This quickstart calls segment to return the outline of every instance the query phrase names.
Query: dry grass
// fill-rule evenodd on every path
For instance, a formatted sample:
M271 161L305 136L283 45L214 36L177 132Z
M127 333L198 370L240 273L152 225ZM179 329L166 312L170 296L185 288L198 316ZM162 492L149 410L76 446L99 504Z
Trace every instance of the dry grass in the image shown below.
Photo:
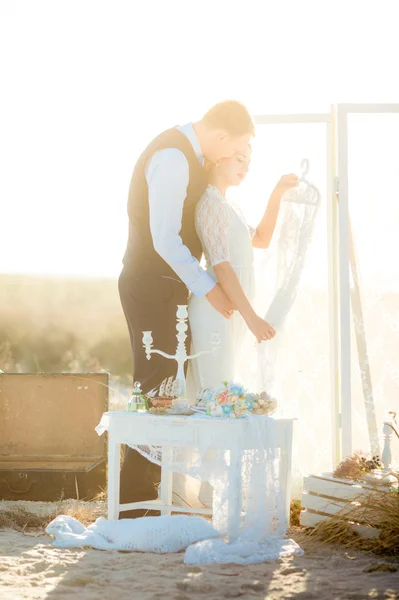
M66 501L62 501L53 503L36 511L33 511L23 507L13 506L0 510L0 529L8 528L23 532L29 532L44 533L46 526L60 514L71 516L83 523L86 526L93 522L100 516L106 516L106 506L99 504Z
M325 543L366 550L370 550L374 553L393 556L399 556L399 490L393 487L389 490L376 487L368 493L361 496L337 513L334 518L321 522L313 529L308 531L308 535L312 540ZM368 539L361 538L351 527L351 523L359 523L377 529L379 533L379 537Z
M345 479L350 479L356 481L360 481L364 473L363 472L360 463L358 454L353 455L348 457L339 463L333 474L333 477Z
M18 531L22 531L43 530L48 525L49 521L58 514L55 510L51 513L54 517L48 515L37 514L22 508L11 508L0 511L0 529L14 529Z
M338 514L336 518L332 518L328 520L320 522L315 528L307 530L307 534L310 540L315 543L316 548L324 544L367 550L371 550L375 540L364 539L357 534L348 522L338 519Z
M364 478L364 474L378 468L381 466L379 456L372 457L360 452L355 452L354 454L342 460L337 466L333 474L334 477L344 479L348 479L356 481L360 481Z
M300 514L303 509L300 499L295 499L291 501L290 508L290 526L293 527L300 526Z
M100 516L106 516L106 493L101 493L96 497L95 501L89 503L85 503L81 501L61 501L47 504L35 510L30 510L22 506L18 506L17 502L4 509L0 510L0 529L12 529L23 532L27 532L44 533L49 522L61 514L71 516L83 523L86 526L92 523ZM299 526L299 514L302 509L300 500L293 500L291 504L291 509L290 526Z

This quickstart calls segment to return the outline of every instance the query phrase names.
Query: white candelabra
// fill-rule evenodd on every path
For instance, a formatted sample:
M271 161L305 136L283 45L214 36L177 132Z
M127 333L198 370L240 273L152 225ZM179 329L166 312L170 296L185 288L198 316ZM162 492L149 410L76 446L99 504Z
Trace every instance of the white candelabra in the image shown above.
M390 472L395 465L392 459L391 443L394 433L399 439L399 435L397 421L397 412L393 411L389 411L384 421L383 430L383 437L384 445L381 458L382 465L385 472Z
M151 354L158 354L169 359L176 360L177 364L176 387L175 395L181 399L186 397L186 383L184 371L184 365L186 361L194 359L202 355L211 353L215 355L220 343L219 332L213 332L210 340L211 350L205 350L190 356L187 354L185 341L187 337L186 332L188 328L187 321L188 318L187 305L178 305L177 310L177 326L176 324L177 334L176 336L178 341L176 353L173 355L168 354L161 350L152 348L153 340L152 335L152 331L143 331L143 345L145 349L147 361L151 359Z

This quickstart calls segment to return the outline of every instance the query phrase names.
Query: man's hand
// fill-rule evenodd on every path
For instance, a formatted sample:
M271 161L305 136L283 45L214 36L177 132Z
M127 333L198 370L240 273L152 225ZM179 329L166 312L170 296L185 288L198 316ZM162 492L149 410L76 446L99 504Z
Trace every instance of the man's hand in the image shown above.
M232 302L224 292L220 284L216 284L212 290L206 294L207 297L212 306L226 318L230 318L233 316L235 308Z

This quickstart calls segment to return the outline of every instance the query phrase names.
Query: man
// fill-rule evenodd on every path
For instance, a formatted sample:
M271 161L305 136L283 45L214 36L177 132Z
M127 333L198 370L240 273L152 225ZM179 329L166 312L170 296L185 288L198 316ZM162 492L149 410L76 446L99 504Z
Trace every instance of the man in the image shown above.
M202 253L201 245L195 230L195 208L208 184L203 160L214 163L246 147L254 131L254 123L246 107L236 101L224 101L212 107L200 121L167 130L154 139L144 151L136 163L131 181L128 200L129 234L119 285L120 298L128 325L133 355L133 367L134 379L140 382L144 393L159 385L165 378L175 374L176 367L173 362L155 354L147 362L142 344L142 331L151 329L156 347L174 355L176 347L176 305L187 305L189 292L199 297L206 296L213 306L227 318L232 316L234 307L219 285L199 264ZM156 485L160 478L160 469L129 447L127 447L121 473L121 503L149 500L157 497ZM121 519L142 516L146 511L121 512Z

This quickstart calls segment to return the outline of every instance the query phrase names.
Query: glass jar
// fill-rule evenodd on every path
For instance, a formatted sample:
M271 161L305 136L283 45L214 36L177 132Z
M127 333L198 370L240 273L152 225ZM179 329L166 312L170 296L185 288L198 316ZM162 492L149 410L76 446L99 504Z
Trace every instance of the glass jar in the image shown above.
M127 410L130 412L145 412L147 409L147 404L146 399L144 395L141 390L141 385L139 382L135 382L134 385L132 395L128 402L128 406Z

